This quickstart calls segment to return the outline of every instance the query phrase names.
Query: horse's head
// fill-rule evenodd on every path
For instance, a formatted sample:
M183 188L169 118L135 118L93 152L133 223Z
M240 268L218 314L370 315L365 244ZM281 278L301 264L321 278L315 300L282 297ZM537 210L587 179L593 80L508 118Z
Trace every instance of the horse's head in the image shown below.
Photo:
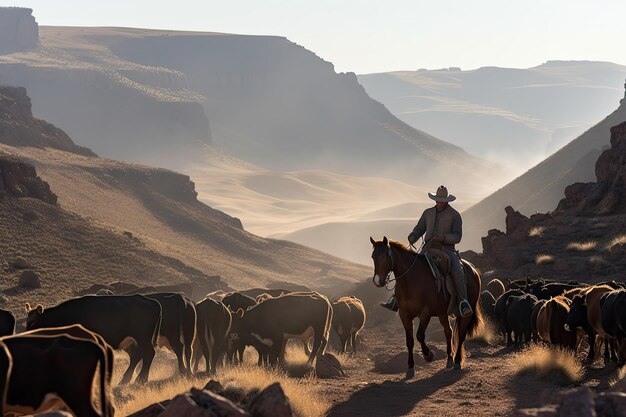
M370 236L370 241L373 246L372 257L374 264L374 273L373 282L378 287L383 287L387 282L388 277L393 269L391 254L391 250L388 239L385 236L382 241L376 241Z

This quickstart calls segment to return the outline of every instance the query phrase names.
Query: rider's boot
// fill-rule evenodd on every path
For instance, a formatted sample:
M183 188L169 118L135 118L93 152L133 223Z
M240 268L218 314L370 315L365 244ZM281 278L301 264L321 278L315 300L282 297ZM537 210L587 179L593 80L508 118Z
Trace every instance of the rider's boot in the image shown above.
M392 311L397 312L399 308L395 295L392 295L386 303L380 303L381 306L386 308Z
M462 317L467 317L472 315L473 311L471 306L468 301L467 288L466 282L465 275L463 270L454 268L451 273L457 293L457 298L460 302L459 303L459 310Z

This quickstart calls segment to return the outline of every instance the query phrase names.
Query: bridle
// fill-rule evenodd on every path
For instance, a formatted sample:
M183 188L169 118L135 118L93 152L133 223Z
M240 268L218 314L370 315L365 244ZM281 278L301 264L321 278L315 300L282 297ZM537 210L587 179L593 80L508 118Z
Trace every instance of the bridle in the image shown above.
M384 283L381 287L385 287L389 291L393 291L396 285L389 289L389 284L395 281L396 282L409 273L414 266L419 255L418 253L414 253L414 258L411 264L407 270L397 277L395 276L395 272L393 278L390 278L391 273L394 272L395 266L394 261L393 251L391 246L388 246L388 250L387 255L389 258L391 265L390 271L388 273L385 278ZM374 276L372 279L375 285Z

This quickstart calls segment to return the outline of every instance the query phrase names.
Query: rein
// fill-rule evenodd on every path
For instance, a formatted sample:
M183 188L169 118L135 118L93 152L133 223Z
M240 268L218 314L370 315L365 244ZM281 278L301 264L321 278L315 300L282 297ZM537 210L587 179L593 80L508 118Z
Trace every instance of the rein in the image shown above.
M416 253L415 254L413 261L407 270L397 277L396 278L394 272L394 278L389 278L395 267L392 254L392 249L393 248L389 247L388 255L391 261L391 269L386 278L384 287L389 291L393 291L395 289L396 285L389 289L388 285L392 282L397 281L403 277L409 272L410 272L414 265L419 255L420 254Z

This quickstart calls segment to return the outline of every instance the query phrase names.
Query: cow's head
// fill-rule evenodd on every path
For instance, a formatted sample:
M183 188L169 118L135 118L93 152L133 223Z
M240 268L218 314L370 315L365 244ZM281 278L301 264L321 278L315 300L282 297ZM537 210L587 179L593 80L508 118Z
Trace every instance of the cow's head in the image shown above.
M564 326L566 331L574 331L578 327L583 326L587 320L587 310L586 299L584 295L576 295L572 300L566 322Z
M43 305L39 304L33 309L28 302L25 307L27 314L26 327L28 331L40 327L37 325L41 322L44 311Z
M378 287L382 287L386 284L388 277L391 272L393 267L390 252L390 246L387 238L385 236L382 241L376 241L370 236L370 241L373 247L372 256L371 254L374 264L374 271L373 282Z

